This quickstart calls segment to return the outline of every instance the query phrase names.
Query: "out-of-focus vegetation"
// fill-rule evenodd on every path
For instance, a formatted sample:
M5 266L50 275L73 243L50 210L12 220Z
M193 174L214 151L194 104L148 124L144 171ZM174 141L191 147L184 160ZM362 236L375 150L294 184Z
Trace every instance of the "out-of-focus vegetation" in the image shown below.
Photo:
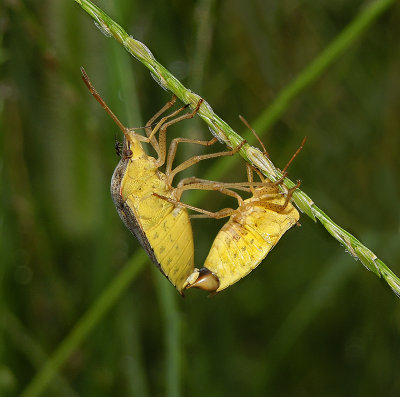
M149 76L146 70L117 43L101 35L84 12L73 1L43 2L7 0L0 7L0 80L2 204L0 255L1 293L0 395L18 395L80 318L140 247L119 220L109 193L109 182L115 165L114 138L120 132L88 92L80 78L79 66L83 65L99 91L122 121L131 126L140 126L170 98ZM148 262L129 289L71 356L45 393L56 396L163 395L181 392L189 396L254 395L399 395L400 315L398 300L387 286L352 260L321 226L303 216L301 228L291 229L258 269L236 285L210 300L198 291L189 291L183 300ZM275 164L283 166L306 134L309 142L289 170L292 179L301 178L303 190L339 224L355 234L397 273L400 273L399 147L400 143L398 105L400 101L400 8L397 3L368 29L316 82L297 97L276 125L262 138ZM237 129L244 130L237 116L240 112L251 122L273 101L279 92L326 47L366 3L362 2L236 1L150 2L98 0L97 4L134 36L148 45L157 58L190 88L205 97L219 115ZM202 264L213 237L224 221L193 219L197 264ZM207 128L200 120L190 120L168 130L169 136L211 137ZM214 209L236 204L214 193L204 199L201 206ZM243 180L245 176L243 161L238 157L224 180ZM177 162L203 150L181 145ZM205 162L186 174L203 176L214 163ZM180 337L172 349L167 337Z

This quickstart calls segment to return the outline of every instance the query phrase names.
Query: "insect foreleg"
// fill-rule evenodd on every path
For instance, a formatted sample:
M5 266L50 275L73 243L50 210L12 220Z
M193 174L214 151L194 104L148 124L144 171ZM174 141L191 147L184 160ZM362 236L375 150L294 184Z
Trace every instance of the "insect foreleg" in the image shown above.
M153 123L164 113L175 104L176 100L176 96L174 95L173 95L170 101L165 104L153 117L149 119L147 123L146 122L145 131L148 138L152 134L152 130L151 128ZM157 140L153 137L152 137L150 141L151 144L157 153L159 153L159 145Z
M167 159L166 170L165 172L168 176L171 172L172 166L176 153L178 144L181 143L189 143L198 144L204 146L210 146L217 142L217 138L212 138L211 140L207 141L203 141L194 139L186 138L176 138L171 141L171 143L169 147Z
M233 149L229 151L200 155L190 158L182 163L169 173L169 176L167 173L167 184L171 186L174 176L178 173L203 160L213 158L225 156L231 156L238 152L241 148L246 142L245 140Z
M160 129L159 138L159 149L157 163L157 168L161 166L165 163L166 155L166 129L170 126L183 120L193 118L198 111L203 101L204 100L200 99L195 109L191 112L183 115L163 124L159 122L155 128ZM170 118L175 115L182 110L190 106L187 104L182 108L170 115L166 117ZM154 135L156 131L153 130L150 136ZM167 120L164 117L162 120Z

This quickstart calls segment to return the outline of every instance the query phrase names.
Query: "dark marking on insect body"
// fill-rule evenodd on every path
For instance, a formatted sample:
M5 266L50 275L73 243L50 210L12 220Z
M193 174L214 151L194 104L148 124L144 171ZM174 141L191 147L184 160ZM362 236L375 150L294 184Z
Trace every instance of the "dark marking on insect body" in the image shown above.
M123 144L115 138L115 151L118 157L122 157L122 152Z
M152 261L162 272L161 266L157 259L151 246L138 220L130 207L125 202L121 194L121 184L123 176L125 175L126 169L129 163L129 158L122 158L116 168L111 180L111 195L119 216L125 225L137 239L141 245L145 250Z

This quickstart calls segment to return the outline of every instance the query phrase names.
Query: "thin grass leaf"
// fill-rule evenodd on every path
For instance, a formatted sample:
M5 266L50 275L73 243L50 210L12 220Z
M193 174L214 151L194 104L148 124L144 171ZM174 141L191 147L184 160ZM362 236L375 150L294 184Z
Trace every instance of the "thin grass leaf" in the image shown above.
M62 342L50 358L36 375L32 381L22 393L20 397L31 397L40 395L45 389L54 376L76 348L89 334L117 300L144 268L144 264L147 257L143 250L138 250L137 252L103 292L93 305L80 319L66 338Z

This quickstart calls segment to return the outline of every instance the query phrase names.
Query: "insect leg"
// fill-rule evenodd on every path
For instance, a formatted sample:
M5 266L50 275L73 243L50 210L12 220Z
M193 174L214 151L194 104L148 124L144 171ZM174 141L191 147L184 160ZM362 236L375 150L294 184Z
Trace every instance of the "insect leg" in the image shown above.
M185 161L178 166L167 175L167 183L171 186L173 178L176 174L193 165L203 160L213 158L225 156L231 156L238 152L241 148L246 142L245 140L233 149L229 151L215 153L195 156Z
M265 207L272 210L276 212L280 212L284 210L287 206L291 199L293 194L301 184L301 182L302 181L298 180L295 186L289 189L287 194L286 197L285 203L281 205L273 203L267 203L266 202Z
M253 195L254 196L258 194L255 190L254 187L262 186L263 188L263 194L265 194L265 192L270 191L271 193L275 192L275 186L283 182L283 181L286 176L286 173L279 181L273 182L267 181L263 174L256 168L247 163L246 165L247 171L248 182L252 193ZM261 181L262 182L254 182L253 175L254 172L258 175Z
M239 206L243 204L243 200L241 196L237 193L227 188L232 186L232 184L226 183L227 184L222 183L204 180L198 180L201 182L183 184L176 188L174 194L177 200L179 200L183 192L187 190L209 190L218 191L223 194L225 194L234 198L239 202ZM244 187L238 184L234 184L233 188L239 189L240 190L249 191L249 188Z
M153 142L155 141L155 134L160 130L165 125L167 120L174 117L183 110L187 108L190 105L186 105L176 110L170 114L161 118L153 129L149 134L148 130L152 127L149 125L145 128L147 137L139 136L138 134L137 138L142 142L146 142L152 144L153 148L156 150L158 157L162 156L162 149L158 146L163 143L157 142L154 146ZM163 107L157 114L160 114L163 109L167 107L169 103ZM136 131L136 127L128 130L131 131ZM164 159L165 157L165 149L164 151Z
M195 109L191 112L183 115L172 120L167 122L161 126L159 122L155 128L160 128L159 139L159 145L160 147L158 155L157 163L156 163L158 167L162 166L165 162L166 156L166 129L170 126L183 120L193 118L198 111L203 101L204 100L200 99ZM173 115L167 116L169 118L178 113L174 111ZM153 129L152 135L155 133ZM186 105L185 108L188 106L190 105ZM179 111L183 108L179 109Z
M175 157L177 149L178 144L181 143L189 143L198 144L204 146L210 146L217 142L217 137L216 139L215 137L208 141L203 141L194 139L186 138L176 138L172 140L170 145L169 147L167 159L166 170L165 172L167 176L171 173L173 161Z
M195 177L189 177L183 179L178 183L177 188L188 185L196 183L213 184L217 184L222 187L239 190L249 192L251 191L249 182L220 182L212 181ZM258 186L264 186L264 184L260 182L254 182L253 185ZM205 189L208 190L212 190L210 189Z
M283 204L284 208L287 206L292 197L294 192L300 187L301 183L300 179L299 181L298 179L297 182L295 186L289 189L287 194L286 197L285 203Z
M173 95L170 101L167 102L153 117L149 119L147 123L146 122L145 131L148 138L151 135L152 131L151 127L154 122L164 113L175 104L176 100L176 96L174 95ZM154 149L155 149L158 154L159 152L159 146L157 140L153 137L150 142Z
M200 213L204 215L194 216L197 217L208 217L218 219L230 216L236 212L237 211L231 208L225 208L219 211L215 212L208 211L203 209L186 204L174 199L154 193L153 194L153 195L159 198L169 202L177 207L182 207L187 208Z
M257 139L261 146L263 150L263 154L268 158L269 158L269 155L265 147L265 146L256 132L250 125L247 121L243 116L239 115L240 120L241 120L246 127L250 129L250 130Z
M256 168L252 166L251 167L253 172L257 173L257 174L263 184L265 181L265 176Z
M281 177L277 180L273 182L270 182L274 185L277 186L283 184L284 180L287 176L287 172L284 172Z
M255 192L254 186L253 183L254 182L253 177L253 172L254 168L247 163L246 164L246 169L248 182L249 182L252 195L254 196ZM264 180L261 176L260 178L263 183L264 181Z
M300 145L289 161L285 166L282 171L283 176L281 179L283 180L286 176L286 171L292 162L300 152L303 148L306 141L307 137L304 137ZM257 139L259 142L263 150L263 154L268 158L269 158L269 156L266 150L265 146L258 135L255 131L250 125L245 118L240 115L239 116L240 120L248 127ZM265 179L261 176L261 174L258 170L254 168L254 171L256 171L262 181ZM278 183L278 180L277 182L274 183Z
M307 137L304 137L301 143L301 144L296 151L292 156L291 158L282 171L282 173L286 173L285 172L291 163L299 153L302 149L303 148L306 141Z

